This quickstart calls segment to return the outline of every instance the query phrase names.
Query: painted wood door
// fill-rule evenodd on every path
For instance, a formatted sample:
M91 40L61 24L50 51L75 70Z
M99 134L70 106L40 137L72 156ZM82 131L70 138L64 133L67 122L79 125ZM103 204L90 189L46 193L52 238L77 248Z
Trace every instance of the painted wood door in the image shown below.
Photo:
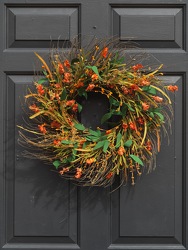
M186 237L188 232L187 199L187 169L186 165L187 147L187 83L188 62L187 45L187 0L77 0L0 0L0 46L1 50L0 63L0 153L0 243L1 249L49 249L53 250L58 249L104 250L109 249L187 249ZM71 39L80 33L84 35L95 35L99 37L117 36L122 43L128 39L135 41L146 51L154 56L159 62L164 64L165 77L168 82L178 85L179 90L173 99L174 117L169 146L167 140L163 139L161 151L157 158L157 169L150 174L144 174L137 182L135 187L123 186L117 191L110 193L110 188L79 188L60 178L52 171L52 167L44 165L39 161L23 158L21 154L23 149L17 144L18 132L16 127L22 120L23 109L24 104L21 100L33 78L35 67L37 67L34 51L46 56L52 41L58 42L66 51L71 43Z

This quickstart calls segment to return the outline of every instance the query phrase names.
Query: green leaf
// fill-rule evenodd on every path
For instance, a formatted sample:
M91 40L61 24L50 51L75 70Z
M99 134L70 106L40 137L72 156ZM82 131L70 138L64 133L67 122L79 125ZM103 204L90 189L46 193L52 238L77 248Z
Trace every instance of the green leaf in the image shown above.
M91 143L87 141L85 142L84 143L82 147L84 149Z
M154 113L152 112L148 113L150 114L150 117L154 118Z
M122 136L122 135L119 131L116 138L116 146L114 147L118 148L120 145L121 140Z
M39 80L38 83L38 84L42 84L48 81L48 79L47 78L43 78Z
M125 147L131 147L132 143L132 140L127 140L124 144Z
M101 136L101 131L99 130L95 131L91 129L89 129L89 133L94 136L99 137Z
M139 157L132 154L128 155L137 163L143 166L144 165L142 161Z
M57 160L53 162L53 166L54 165L57 170L58 168L61 164L62 163L58 160Z
M128 104L126 104L129 110L133 112L136 111Z
M64 89L61 95L60 101L61 100L62 101L66 99L67 95L67 93L66 89Z
M143 88L142 86L142 91L148 92L147 91L149 90L149 86L144 86Z
M102 118L101 120L101 124L102 124L107 121L107 120L111 118L112 114L111 111L110 113L106 113Z
M106 153L108 148L110 144L110 143L107 139L104 143L103 148L103 152Z
M48 74L45 70L43 71L42 71L45 76L49 75Z
M156 95L157 93L156 89L152 87L151 86L147 92L153 95Z
M75 160L76 157L73 155L69 156L67 159L67 163L71 163L71 161Z
M74 161L76 159L76 155L74 155L72 154L70 158L70 162ZM68 157L68 159L69 159L69 158Z
M86 68L92 69L94 73L98 75L99 77L100 78L101 78L99 74L98 69L96 66L86 66Z
M164 117L161 113L157 112L153 112L161 119L159 120L164 121Z
M100 140L107 140L107 135L106 134L102 134L104 135L100 137Z
M99 140L99 137L94 136L90 135L89 135L87 136L86 137L87 141L90 141L95 142Z
M141 89L144 91L150 94L154 95L158 94L157 93L156 89L150 86L145 86Z
M158 107L158 108L149 109L153 112L160 112L162 109L162 107Z
M88 95L86 91L84 92L83 92L82 96L86 97L84 98L87 99Z
M61 143L63 144L65 144L70 145L68 144L73 144L73 142L69 140L62 140Z
M92 66L92 69L94 72L95 73L99 76L100 76L98 70L99 69L95 66Z
M78 148L74 148L72 151L72 155L76 158L77 150L76 149Z
M62 163L65 163L63 164L69 163L68 159L66 158L67 159L63 159Z
M81 105L78 103L77 102L78 106L78 112L80 113L82 110L82 105Z
M75 128L81 131L85 130L85 126L83 124L77 123L74 125Z
M123 104L121 108L122 117L123 116L125 116L127 112L127 105L125 104Z
M84 96L86 100L87 98L87 93L84 88L81 88L77 90L79 96Z
M98 134L98 136L92 135L87 135L86 137L87 141L89 141L96 142L100 140L100 141L104 140L103 141L107 139L107 136L105 135L102 136L100 133L100 137Z
M93 149L94 150L101 148L104 146L105 141L101 141L97 142L97 143Z
M117 107L120 105L119 101L118 101L112 97L110 97L109 100L111 107L113 105Z
M122 112L120 111L115 111L114 110L113 115L121 115L122 117Z
M124 57L120 57L119 53L117 51L113 60L112 58L111 64L122 64L124 61Z
M122 64L124 61L124 57L119 58L116 62L119 64Z
M86 66L86 68L94 70L92 71L99 76L99 72L97 66Z

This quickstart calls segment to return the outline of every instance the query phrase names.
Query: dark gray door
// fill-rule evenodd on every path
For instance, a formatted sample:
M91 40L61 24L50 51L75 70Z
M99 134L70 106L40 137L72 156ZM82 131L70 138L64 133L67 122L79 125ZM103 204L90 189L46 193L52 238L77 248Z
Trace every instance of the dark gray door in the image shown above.
M130 249L188 249L186 243L188 220L187 211L187 189L186 184L188 180L186 168L187 143L186 133L187 111L186 106L188 94L186 85L188 68L187 39L187 0L94 0L1 0L0 5L0 56L0 139L0 212L0 243L1 249L79 249L83 250ZM92 188L76 188L71 183L62 180L52 171L52 167L45 165L38 161L25 159L21 155L21 149L17 142L18 132L16 126L22 119L22 110L20 98L25 94L28 85L32 80L34 72L35 62L34 50L43 55L47 54L50 46L50 40L59 40L60 47L66 41L63 49L67 49L71 39L79 33L101 37L117 35L121 42L129 38L138 43L164 65L165 77L168 82L178 84L179 90L173 100L175 112L169 146L167 140L163 139L161 151L157 158L157 169L150 174L144 174L137 182L135 187L124 186L117 191L110 194L110 189Z

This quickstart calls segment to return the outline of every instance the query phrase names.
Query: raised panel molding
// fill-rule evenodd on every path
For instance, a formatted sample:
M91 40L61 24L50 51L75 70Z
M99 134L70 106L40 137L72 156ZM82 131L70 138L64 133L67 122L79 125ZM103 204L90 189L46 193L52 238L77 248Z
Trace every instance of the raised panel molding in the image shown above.
M184 208L185 200L184 194L185 190L184 174L186 165L182 164L185 155L182 155L184 142L184 138L182 136L185 132L183 121L186 115L183 106L185 98L184 93L185 84L183 75L178 75L176 76L166 76L162 77L166 83L178 85L179 89L177 94L171 96L173 104L174 114L174 121L172 125L172 133L170 136L170 142L168 146L168 139L163 139L161 150L157 157L156 168L152 173L144 173L141 178L137 178L135 189L129 185L121 187L122 188L112 194L111 219L111 238L112 242L108 249L120 249L120 245L124 249L136 249L140 249L140 244L142 244L143 248L155 249L156 248L166 249L173 246L174 249L185 249L185 212Z
M52 167L42 164L40 161L28 159L23 157L24 148L19 145L18 138L18 130L17 125L22 125L25 114L24 96L27 92L30 86L34 76L20 75L9 75L7 78L7 102L6 137L6 197L6 242L9 243L3 247L8 249L10 245L16 248L18 243L26 244L26 249L30 248L30 244L36 243L45 244L49 243L53 245L52 249L56 249L58 243L63 249L78 249L79 233L78 218L77 195L77 188L66 181L62 181ZM45 182L41 181L45 177Z
M112 7L112 35L118 37L120 41L125 42L129 40L136 42L142 47L147 48L179 48L184 49L184 17L183 6L182 8L178 6L173 8L169 7L139 7L134 7L136 8L126 6L124 7Z
M59 46L68 47L71 45L71 40L79 34L79 6L75 6L69 7L32 7L7 7L7 21L8 25L7 30L7 48L24 48L31 47L29 48L40 47L49 48L52 42L58 42Z

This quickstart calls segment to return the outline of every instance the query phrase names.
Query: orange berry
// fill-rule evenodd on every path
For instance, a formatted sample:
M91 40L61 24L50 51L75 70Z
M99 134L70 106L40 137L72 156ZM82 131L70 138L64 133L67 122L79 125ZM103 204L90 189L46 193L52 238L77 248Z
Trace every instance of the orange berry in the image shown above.
M118 150L118 155L122 156L125 152L125 150L123 146L120 146Z

